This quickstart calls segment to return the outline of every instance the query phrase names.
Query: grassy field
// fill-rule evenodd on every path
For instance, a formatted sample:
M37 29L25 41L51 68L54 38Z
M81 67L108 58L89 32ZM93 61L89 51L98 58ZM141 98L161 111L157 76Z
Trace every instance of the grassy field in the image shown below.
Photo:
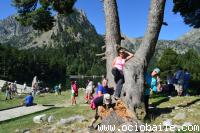
M167 119L172 119L174 124L182 125L185 122L191 122L194 124L200 125L200 97L198 96L182 97L177 97L169 98L165 96L159 95L155 96L153 96L150 100L150 106L152 106L157 107L150 110L151 114L151 119L149 123L150 124L159 124L166 120ZM34 116L41 114L53 115L55 116L57 121L61 118L67 118L71 116L78 115L82 115L86 118L86 122L80 122L74 123L64 128L59 129L58 128L59 132L65 131L63 132L72 132L72 130L75 130L85 128L89 125L89 122L94 115L94 111L90 109L89 105L84 104L84 92L80 92L79 94L78 102L80 104L63 108L53 108L49 110L29 115L23 117L0 123L0 133L12 133L19 129L20 131L23 129L28 128L32 130L30 131L36 133L40 132L40 129L44 129L47 128L47 130L50 126L52 126L47 123L39 124L35 124L32 120ZM43 94L39 96L36 97L36 102L40 104L63 104L70 105L70 91L65 91L67 92L63 92L61 96L57 96L54 94ZM16 99L16 101L1 101L0 106L2 108L13 106L21 99ZM178 113L185 113L187 117L183 120L174 120L173 117Z
M20 130L28 128L32 130L31 131L37 132L37 129L41 127L45 127L48 126L48 123L38 124L33 123L33 117L37 115L44 114L49 115L47 116L51 115L55 116L56 120L59 120L61 118L67 118L71 116L78 115L83 115L90 120L94 113L88 106L83 106L75 105L77 106L62 108L55 108L45 111L44 111L37 113L26 116L19 118L8 121L1 123L0 124L0 133L12 133L16 131L18 129Z
M62 92L62 95L57 95L50 93L46 94L42 94L38 96L36 96L35 101L38 104L64 104L69 105L69 107L61 108L54 108L44 111L39 112L29 115L14 119L3 122L0 123L0 133L12 133L19 129L20 130L28 128L32 130L30 131L39 132L35 130L38 129L36 128L48 126L48 123L38 124L33 123L33 117L42 114L46 114L47 116L51 115L55 116L56 120L58 120L61 118L67 118L71 116L78 115L84 115L86 118L91 119L94 114L94 111L90 109L90 108L88 105L84 104L84 93L83 91L79 91L79 97L77 98L77 102L78 104L74 106L70 106L71 102L70 103L71 93L70 91L65 91L67 92ZM21 100L22 102L23 96L22 98L18 98L11 100L6 100L8 101L2 100L0 104L1 109L4 109L8 107L13 107L17 105L20 105ZM84 125L86 124L82 123L78 125ZM1 95L1 99L3 97L2 93ZM85 106L80 106L83 105Z
M34 103L41 104L70 104L71 92L72 91L65 91L60 95L56 95L53 93L47 93L41 94L35 97L34 102ZM16 96L14 99L10 100L5 100L5 94L1 92L0 95L0 110L8 108L10 108L22 105L23 101L24 101L25 95L20 96ZM79 101L83 102L83 98L82 98L84 94L81 90L79 94L78 101L81 102Z

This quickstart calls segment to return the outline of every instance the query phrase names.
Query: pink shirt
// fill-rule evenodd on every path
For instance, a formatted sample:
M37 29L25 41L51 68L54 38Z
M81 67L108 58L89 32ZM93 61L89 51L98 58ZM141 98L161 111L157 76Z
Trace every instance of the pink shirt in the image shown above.
M116 67L118 69L123 71L123 69L125 65L125 59L124 59L117 57L114 67Z

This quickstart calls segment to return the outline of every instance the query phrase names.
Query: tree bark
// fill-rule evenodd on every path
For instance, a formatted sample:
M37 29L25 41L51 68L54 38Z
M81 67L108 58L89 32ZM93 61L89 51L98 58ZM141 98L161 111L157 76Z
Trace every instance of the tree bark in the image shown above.
M127 62L125 66L124 73L125 79L125 83L122 90L121 96L123 101L131 111L135 112L135 114L138 118L139 119L143 119L146 114L143 101L144 87L144 73L145 73L151 58L153 56L161 28L163 22L164 10L166 0L151 0L151 4L149 13L147 29L144 37L142 43L139 48L136 52L134 58Z
M112 62L117 55L117 48L116 50L117 44L120 45L121 41L120 26L119 22L119 18L118 13L116 0L104 0L104 8L106 24L106 34L105 38L106 48L106 67L107 73L106 78L107 76L109 86L110 86L114 87L115 85L114 78L111 72L112 68Z

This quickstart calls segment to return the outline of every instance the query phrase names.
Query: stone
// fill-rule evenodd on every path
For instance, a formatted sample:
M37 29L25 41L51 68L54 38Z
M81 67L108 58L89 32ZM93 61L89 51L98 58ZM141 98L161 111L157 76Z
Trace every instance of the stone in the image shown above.
M192 122L184 122L182 126L186 126L184 127L189 126L193 125Z
M21 130L17 129L16 128L15 133L19 133L20 131Z
M51 127L49 130L48 128L48 133L54 133L56 129L56 126Z
M181 108L177 106L176 105L174 109L177 110Z
M166 119L168 120L163 121L163 126L167 127L172 125L172 120L170 119Z
M182 128L182 126L180 125L174 125L175 129L178 130Z
M86 119L85 118L84 116L76 115L77 116L70 117L66 119L61 118L59 122L56 124L59 125L63 126L66 125L71 124L78 121L81 122L82 122Z
M46 114L42 114L42 115L35 116L33 119L33 122L36 123L41 123L47 121L47 117Z
M28 128L26 128L22 130L22 133L30 133L30 129Z
M184 113L180 113L176 114L173 118L173 119L178 120L182 120L186 118L186 114Z
M55 120L55 118L52 114L51 116L49 116L47 121L49 122L47 123L53 123Z

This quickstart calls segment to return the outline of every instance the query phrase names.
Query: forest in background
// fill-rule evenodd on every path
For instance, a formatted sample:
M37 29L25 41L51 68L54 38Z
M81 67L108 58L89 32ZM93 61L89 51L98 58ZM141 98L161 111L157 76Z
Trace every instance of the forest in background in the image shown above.
M25 82L30 85L34 76L37 76L39 80L43 82L46 85L51 87L56 84L62 83L65 86L69 86L69 75L100 75L105 74L105 61L103 61L96 56L97 53L101 53L101 46L84 44L77 43L73 43L68 45L64 47L50 48L41 48L24 50L20 50L14 47L2 45L0 45L0 75L1 79L4 79L10 81L16 81L21 84Z

